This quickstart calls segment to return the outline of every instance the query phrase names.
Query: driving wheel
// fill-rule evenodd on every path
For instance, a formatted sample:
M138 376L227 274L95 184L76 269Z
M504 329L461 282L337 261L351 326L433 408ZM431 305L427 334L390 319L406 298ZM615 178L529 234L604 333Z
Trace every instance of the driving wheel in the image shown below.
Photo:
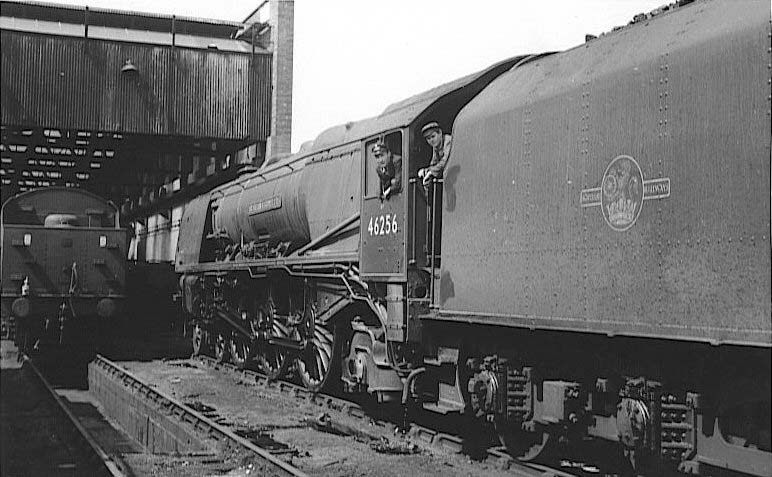
M290 363L289 355L288 351L278 346L263 341L258 344L255 358L259 370L265 374L269 380L275 380L283 377L286 373ZM270 298L258 309L258 317L260 322L268 323L271 331L271 335L278 338L287 338L289 335L288 327L275 315L275 306Z
M314 313L309 306L303 329L307 340L305 349L299 353L296 362L299 376L304 386L312 392L320 392L336 369L337 360L335 359L337 344L336 333L334 327L331 323L324 325L314 322Z

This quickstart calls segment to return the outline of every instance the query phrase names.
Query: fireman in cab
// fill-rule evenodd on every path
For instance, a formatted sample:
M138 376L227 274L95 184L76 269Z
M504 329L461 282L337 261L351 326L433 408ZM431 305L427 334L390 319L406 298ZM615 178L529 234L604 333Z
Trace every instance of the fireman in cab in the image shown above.
M429 186L433 179L442 179L447 165L451 149L451 135L444 134L440 126L437 122L432 121L423 126L421 131L424 138L432 149L432 156L429 166L418 171L418 177L422 179L425 191L428 193Z

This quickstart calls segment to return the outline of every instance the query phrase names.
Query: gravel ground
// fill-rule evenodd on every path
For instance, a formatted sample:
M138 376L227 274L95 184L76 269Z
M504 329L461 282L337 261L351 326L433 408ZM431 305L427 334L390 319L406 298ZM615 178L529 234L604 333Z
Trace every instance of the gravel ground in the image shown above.
M283 457L310 475L337 476L467 476L472 475L509 476L513 475L486 463L472 462L466 456L440 452L419 450L398 436L387 436L389 441L378 441L362 437L339 435L319 431L308 426L307 421L317 419L324 411L334 415L334 419L356 428L365 427L364 432L371 435L383 434L381 429L365 425L362 420L348 418L333 411L325 410L305 400L293 398L274 389L240 384L235 376L207 368L194 360L175 361L123 362L119 364L160 391L197 408L211 418L235 431L248 433L276 446L285 445L290 449ZM168 458L148 459L148 475L191 475L186 467L192 462L190 458ZM245 456L240 463L231 456L217 455L224 460L218 470L229 476L254 475ZM379 446L406 453L384 453L372 449Z

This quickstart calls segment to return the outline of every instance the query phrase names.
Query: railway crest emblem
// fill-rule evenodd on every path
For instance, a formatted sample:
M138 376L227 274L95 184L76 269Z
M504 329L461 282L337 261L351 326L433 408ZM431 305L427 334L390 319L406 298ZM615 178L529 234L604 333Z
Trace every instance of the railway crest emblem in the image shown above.
M645 180L640 166L634 158L626 155L620 155L612 160L608 165L604 173L600 187L581 190L580 207L587 207L600 206L606 223L615 231L626 231L634 225L640 213L645 200L664 198L670 196L670 182L669 178Z

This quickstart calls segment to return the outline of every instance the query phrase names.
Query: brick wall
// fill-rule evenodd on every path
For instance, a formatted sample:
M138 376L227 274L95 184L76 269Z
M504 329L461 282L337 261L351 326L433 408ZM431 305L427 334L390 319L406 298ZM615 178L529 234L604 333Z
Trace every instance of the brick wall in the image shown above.
M272 97L271 134L268 155L272 156L291 153L293 59L294 37L294 0L270 0L270 9L271 41L273 48L273 60L272 77L273 93Z

